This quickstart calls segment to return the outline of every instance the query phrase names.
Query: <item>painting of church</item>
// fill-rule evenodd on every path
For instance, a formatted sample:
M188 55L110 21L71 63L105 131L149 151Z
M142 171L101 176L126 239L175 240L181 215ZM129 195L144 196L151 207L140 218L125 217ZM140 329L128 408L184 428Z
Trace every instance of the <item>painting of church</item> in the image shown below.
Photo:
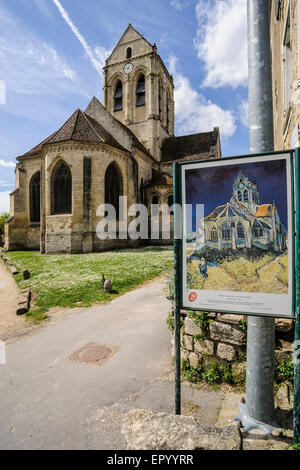
M209 215L204 218L202 226L204 226L204 247L215 248L219 250L229 248L233 250L244 248L250 248L255 247L264 250L272 249L276 252L283 252L286 248L286 239L287 231L285 225L281 222L279 214L274 201L272 203L260 204L259 197L258 187L256 183L250 181L247 176L240 171L233 183L233 192L230 201L215 208Z

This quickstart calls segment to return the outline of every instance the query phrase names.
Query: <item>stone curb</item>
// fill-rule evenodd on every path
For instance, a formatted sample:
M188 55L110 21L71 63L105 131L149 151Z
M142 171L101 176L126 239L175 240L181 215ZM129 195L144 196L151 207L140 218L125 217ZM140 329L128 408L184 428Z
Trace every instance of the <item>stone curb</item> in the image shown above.
M19 272L16 267L12 265L9 261L3 254L4 253L0 253L0 256L7 265L9 268L12 274L15 275L19 273Z
M16 314L18 315L22 315L28 312L30 308L31 292L29 288L22 291L19 297L19 300L17 309Z

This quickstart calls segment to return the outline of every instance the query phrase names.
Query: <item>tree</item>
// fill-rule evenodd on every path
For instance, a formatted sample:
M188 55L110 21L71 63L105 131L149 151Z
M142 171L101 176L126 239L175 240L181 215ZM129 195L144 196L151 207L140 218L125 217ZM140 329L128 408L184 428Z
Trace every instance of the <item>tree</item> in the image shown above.
M2 245L2 241L4 233L4 222L9 218L10 214L2 211L1 213L0 211L0 245Z

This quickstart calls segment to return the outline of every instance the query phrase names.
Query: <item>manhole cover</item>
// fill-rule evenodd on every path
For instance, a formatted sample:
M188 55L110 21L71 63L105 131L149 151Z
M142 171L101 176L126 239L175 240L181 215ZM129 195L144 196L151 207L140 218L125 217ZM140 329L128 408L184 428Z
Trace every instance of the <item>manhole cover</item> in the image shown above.
M114 354L120 350L120 347L112 345L103 345L92 342L90 342L66 358L68 361L83 363L89 365L96 366L100 366Z

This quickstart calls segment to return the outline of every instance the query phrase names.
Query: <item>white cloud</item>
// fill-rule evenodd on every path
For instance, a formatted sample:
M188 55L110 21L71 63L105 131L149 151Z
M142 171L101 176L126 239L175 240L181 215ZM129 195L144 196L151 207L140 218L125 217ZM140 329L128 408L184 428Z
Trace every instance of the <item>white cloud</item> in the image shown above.
M0 213L3 212L8 212L10 211L10 207L9 198L10 191L5 191L1 192L0 190Z
M248 101L243 100L240 104L238 109L239 113L239 118L243 126L247 128L249 127L249 110Z
M0 80L0 104L6 104L6 85L4 81L2 80Z
M52 45L41 41L26 30L23 30L17 19L12 16L8 11L0 7L0 28L1 32L0 41L0 64L1 78L6 82L7 106L12 102L10 98L12 93L23 94L29 94L38 93L44 95L51 95L71 91L80 88L75 84L77 77L76 72L69 67L64 58L60 56ZM74 84L73 89L69 84Z
M89 46L87 42L78 29L74 24L71 19L67 12L62 5L59 0L52 0L57 7L62 17L71 29L74 34L81 44L89 58L94 67L97 71L101 79L103 75L102 67L103 68L105 60L109 54L105 49L99 46L94 50Z
M1 188L7 187L11 187L11 184L9 184L4 181L0 180L0 188L3 187Z
M171 0L171 6L173 6L176 10L181 11L181 10L189 5L189 1L187 0Z
M199 0L196 9L196 14L199 26L194 43L197 50L198 56L203 62L206 76L202 85L216 88L227 86L235 88L238 86L247 86L248 69L247 62L247 11L246 0Z
M11 161L7 161L2 159L0 159L0 166L8 168L15 168L16 164L15 163Z
M175 112L180 134L187 134L212 131L214 127L220 127L220 132L222 137L228 137L234 134L236 127L235 121L232 111L224 110L221 107L207 99L201 94L193 88L187 77L183 76L177 69L177 60L174 56L169 59L169 71L174 75L175 89L174 95L175 101Z

